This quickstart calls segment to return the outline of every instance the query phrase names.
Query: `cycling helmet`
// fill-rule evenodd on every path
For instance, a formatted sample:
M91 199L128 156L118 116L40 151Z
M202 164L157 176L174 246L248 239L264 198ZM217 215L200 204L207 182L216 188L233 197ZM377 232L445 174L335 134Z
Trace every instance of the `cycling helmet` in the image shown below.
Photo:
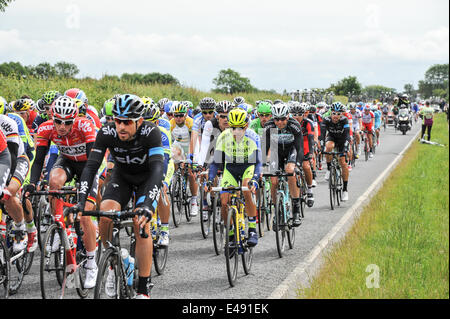
M349 104L348 107L350 110L356 109L356 103L353 102Z
M193 108L193 103L190 101L182 101L183 104L185 104L188 110Z
M295 102L297 103L293 103L289 109L289 112L292 114L304 114L306 110L303 104L305 103L303 103Z
M212 98L208 97L204 97L200 102L199 105L202 111L205 110L214 110L216 106L216 101Z
M109 116L113 117L113 111L112 111L116 102L116 100L117 99L113 98L106 101L105 102L101 112L102 117Z
M200 107L198 107L194 109L193 112L193 117L194 117L199 114L201 113L201 111Z
M283 103L277 103L279 104L275 104L272 108L272 112L273 118L280 118L287 117L289 113L289 108L287 104Z
M243 97L239 96L237 97L235 97L233 101L233 103L237 106L241 104L245 103L245 99Z
M257 109L257 113L260 114L272 114L272 105L269 103L264 101L260 103L259 102Z
M171 108L171 112L174 113L183 113L183 114L187 113L187 108L185 104L181 102L177 101L174 101Z
M7 106L8 105L6 99L1 96L0 97L0 114L6 114Z
M326 103L324 102L320 102L315 106L319 109L321 109L326 107Z
M52 114L53 118L61 119L62 120L75 119L78 115L78 107L74 100L71 98L66 96L62 96L57 99L56 99L52 105Z
M34 108L35 104L33 100L29 99L20 99L16 101L15 102L13 106L15 112L22 112L30 110Z
M332 112L345 112L344 105L340 102L334 102L331 107Z
M309 108L309 112L314 114L315 113L317 112L317 109L315 105L310 105Z
M164 108L165 104L169 102L169 99L167 98L163 98L159 100L157 104L159 106L160 110Z
M232 127L244 127L248 124L249 120L248 114L245 110L238 108L236 108L229 112L228 118L229 126Z
M139 97L135 95L129 94L125 94L118 97L114 106L113 111L113 116L116 117L132 119L137 119L141 118L144 110L144 105Z
M80 99L73 99L75 103L78 107L78 115L83 116L85 116L87 111L87 109L86 105L84 101Z
M42 97L42 101L43 100L45 105L52 105L55 100L61 96L62 96L60 92L56 91L49 91L45 93L44 93Z
M144 96L142 98L141 96L142 103L145 105L152 105L150 104L154 103L152 98Z
M160 110L157 104L153 103L150 107L149 106L143 116L145 120L154 122L159 119L159 118L161 114Z
M40 99L35 103L35 107L36 109L40 114L45 112L46 111L45 106L45 102L41 99Z
M243 103L236 106L236 108L238 108L242 109L247 112L248 110L249 105L245 103Z
M274 106L276 104L284 103L282 100L278 99L277 99L273 102Z
M172 101L168 101L170 102L165 103L163 107L165 113L169 113L173 111L171 110L173 102Z
M266 102L272 105L275 103L271 100L269 99L267 99L263 101Z
M218 102L216 108L216 112L221 113L227 113L231 111L233 107L233 105L231 102L227 100L223 100L223 101Z
M88 102L88 100L86 94L81 89L75 88L73 88L68 90L63 94L73 99L78 99L87 104Z

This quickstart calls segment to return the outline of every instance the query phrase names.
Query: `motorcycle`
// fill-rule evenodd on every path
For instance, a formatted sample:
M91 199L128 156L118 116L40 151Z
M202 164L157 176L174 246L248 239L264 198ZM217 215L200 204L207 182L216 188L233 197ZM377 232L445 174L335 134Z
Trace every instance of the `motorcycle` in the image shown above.
M401 131L403 135L406 135L406 132L410 130L411 130L411 117L409 113L408 109L401 109L399 112L397 122L397 128Z

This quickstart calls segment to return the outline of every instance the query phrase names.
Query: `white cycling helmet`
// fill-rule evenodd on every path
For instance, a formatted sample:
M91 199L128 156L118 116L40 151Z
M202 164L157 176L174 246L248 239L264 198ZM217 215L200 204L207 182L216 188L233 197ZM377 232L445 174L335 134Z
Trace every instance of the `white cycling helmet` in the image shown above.
M287 117L289 113L289 107L287 104L283 103L277 103L279 104L275 104L272 108L272 114L273 118L280 118Z
M74 100L69 97L63 96L62 96L57 99L56 99L52 105L52 113L53 117L59 119L63 120L74 119L78 116L78 107Z

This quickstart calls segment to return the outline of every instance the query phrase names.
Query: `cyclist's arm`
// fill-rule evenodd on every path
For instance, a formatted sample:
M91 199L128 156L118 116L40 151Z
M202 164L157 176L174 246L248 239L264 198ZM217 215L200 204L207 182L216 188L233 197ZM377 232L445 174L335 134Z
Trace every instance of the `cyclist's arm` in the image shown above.
M7 144L8 149L10 153L11 159L11 173L14 173L15 169L16 169L17 161L19 146L17 143L10 141L8 141Z
M198 165L203 166L207 156L209 150L211 138L211 136L213 133L213 129L214 129L211 121L206 122L206 123L203 131L201 144L200 151L198 158Z
M31 169L30 178L30 184L34 184L34 185L39 181L41 174L46 154L48 153L49 147L50 146L41 145L43 146L38 146L36 150L36 154L34 162Z

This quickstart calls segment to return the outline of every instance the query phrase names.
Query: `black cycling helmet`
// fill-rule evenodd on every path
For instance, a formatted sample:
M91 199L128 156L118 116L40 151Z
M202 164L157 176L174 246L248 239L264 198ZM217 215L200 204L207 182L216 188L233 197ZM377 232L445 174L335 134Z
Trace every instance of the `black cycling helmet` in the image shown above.
M208 97L204 97L200 102L199 105L202 111L205 110L214 110L216 106L216 101L212 98Z
M344 106L341 102L335 102L333 103L331 108L332 112L339 112L341 113L345 111Z
M125 94L118 97L115 104L113 109L113 113L114 117L126 118L131 119L137 119L141 118L144 111L145 106L139 97L135 95Z

